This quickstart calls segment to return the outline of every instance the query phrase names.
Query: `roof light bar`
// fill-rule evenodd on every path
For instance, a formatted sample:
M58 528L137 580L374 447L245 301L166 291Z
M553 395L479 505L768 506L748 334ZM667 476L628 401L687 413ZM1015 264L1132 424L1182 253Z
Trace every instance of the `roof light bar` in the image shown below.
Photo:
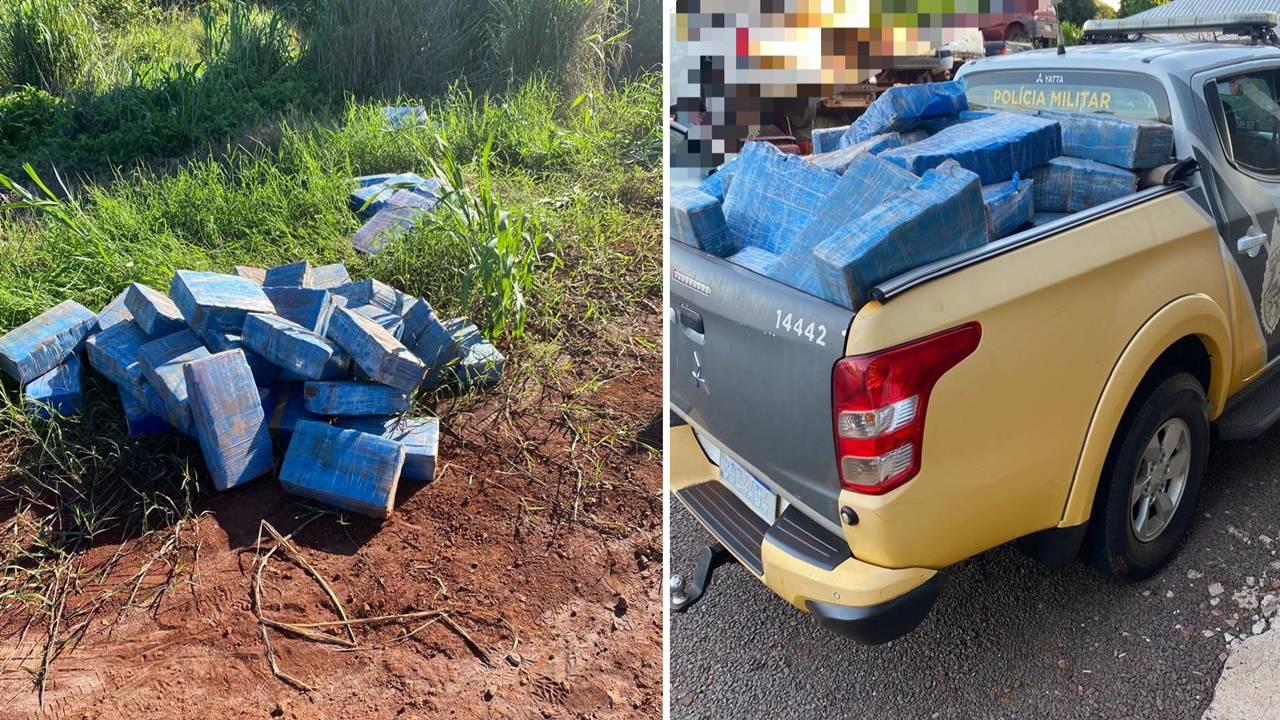
M1280 22L1275 11L1260 12L1224 13L1191 15L1171 15L1148 17L1137 16L1117 19L1095 19L1086 21L1082 32L1092 35L1130 35L1160 33L1219 32L1249 36L1263 28L1275 28Z

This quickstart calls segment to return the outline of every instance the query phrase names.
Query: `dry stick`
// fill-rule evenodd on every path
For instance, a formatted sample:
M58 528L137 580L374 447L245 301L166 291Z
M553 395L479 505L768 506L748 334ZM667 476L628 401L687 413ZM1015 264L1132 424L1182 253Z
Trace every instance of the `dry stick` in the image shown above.
M495 667L487 652L466 633L448 614L441 615L441 620L457 634L462 638L469 647L481 660L485 665L491 668Z
M57 589L53 606L50 611L50 618L47 630L47 635L40 668L38 674L38 706L43 713L44 705L44 696L48 674L54 657L54 648L63 606L65 602L65 584L57 575L59 571L55 571L55 584L63 582L63 586Z
M270 641L267 625L264 621L261 605L260 592L262 572L271 555L279 548L279 544L275 545L264 555L257 555L260 551L262 534L262 521L255 546L255 553L258 557L256 564L252 585L252 605L259 622L261 634L270 668L275 677L303 692L309 692L313 690L310 686L286 673L280 668Z
M295 561L303 567L324 590L334 605L339 616L342 620L347 620L348 616L343 605L335 592L325 578L312 566L291 541L280 535L270 523L264 520L263 524L268 531ZM353 647L357 643L352 629L347 625L348 640Z

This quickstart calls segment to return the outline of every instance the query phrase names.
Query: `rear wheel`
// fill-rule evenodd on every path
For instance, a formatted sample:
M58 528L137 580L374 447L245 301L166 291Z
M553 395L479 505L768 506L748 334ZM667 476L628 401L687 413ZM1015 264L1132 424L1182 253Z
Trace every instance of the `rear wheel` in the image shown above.
M1116 436L1104 470L1089 530L1094 563L1105 573L1122 580L1140 580L1153 574L1171 558L1191 521L1208 454L1209 428L1204 390L1191 374L1170 370L1149 386L1149 392L1128 412Z

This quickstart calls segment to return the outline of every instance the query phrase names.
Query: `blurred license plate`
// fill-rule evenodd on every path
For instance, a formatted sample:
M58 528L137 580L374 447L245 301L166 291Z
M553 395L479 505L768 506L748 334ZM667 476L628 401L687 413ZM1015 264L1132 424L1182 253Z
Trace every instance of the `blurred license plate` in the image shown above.
M726 454L722 454L720 464L720 479L727 486L755 513L772 525L777 518L777 496L763 484Z

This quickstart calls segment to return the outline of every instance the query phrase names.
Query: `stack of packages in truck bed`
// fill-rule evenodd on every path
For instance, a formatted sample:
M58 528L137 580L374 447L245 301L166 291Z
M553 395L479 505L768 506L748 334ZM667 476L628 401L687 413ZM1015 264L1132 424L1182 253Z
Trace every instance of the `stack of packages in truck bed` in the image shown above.
M117 386L130 434L142 436L177 431L197 439L214 486L224 491L270 473L277 467L276 449L285 450L278 475L287 491L381 518L390 513L400 477L426 482L433 478L439 431L437 418L409 416L414 394L421 389L482 387L498 382L505 359L465 317L442 322L425 299L408 295L375 280L352 281L343 265L314 266L302 261L266 270L241 266L232 274L178 270L167 293L135 282L96 315L70 299L0 337L0 369L20 383L30 412L43 417L74 414L82 405L80 352L83 347L90 367Z
M973 249L1059 217L1130 195L1138 189L1137 171L1168 163L1173 150L1171 126L1101 115L968 109L963 81L888 88L852 125L813 131L814 156L785 155L767 143L747 142L741 153L695 187L674 191L671 200L672 238L811 294L854 309L868 300L871 287L898 274Z

